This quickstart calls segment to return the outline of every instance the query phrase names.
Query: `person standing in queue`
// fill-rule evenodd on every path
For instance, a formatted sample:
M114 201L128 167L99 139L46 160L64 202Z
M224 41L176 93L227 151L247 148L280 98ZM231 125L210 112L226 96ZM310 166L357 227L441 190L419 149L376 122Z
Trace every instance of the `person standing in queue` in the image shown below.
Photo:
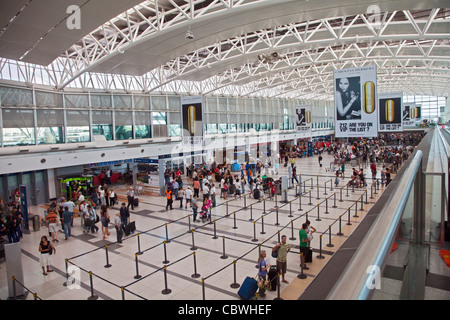
M131 210L134 210L134 197L135 193L133 187L130 187L128 191L127 192L127 197L128 203L127 207L128 209L131 205Z
M281 243L279 243L275 246L274 250L278 250L278 254L276 262L277 266L282 278L282 282L286 283L290 283L285 279L285 275L287 270L287 254L290 250L291 249L291 245L287 243L286 242L286 237L284 234L281 238Z

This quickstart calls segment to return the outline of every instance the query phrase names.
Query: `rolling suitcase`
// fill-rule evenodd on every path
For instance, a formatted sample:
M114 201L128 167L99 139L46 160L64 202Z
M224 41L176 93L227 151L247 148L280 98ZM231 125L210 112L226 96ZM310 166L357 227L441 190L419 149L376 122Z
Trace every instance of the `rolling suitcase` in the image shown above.
M259 199L260 197L260 191L259 189L255 189L253 192L253 195L254 199Z
M242 299L248 300L252 299L255 295L258 288L257 281L253 278L247 276L246 278L240 287L238 294Z
M269 289L270 291L274 291L276 290L277 282L278 271L276 266L272 266L269 268L268 275L268 280L270 284L270 288Z
M139 199L135 197L133 201L134 201L133 204L134 207L138 207L139 205Z
M305 257L305 261L303 262L307 263L311 263L312 261L312 249L308 248L308 250Z
M134 221L130 223L125 227L124 228L124 232L126 236L130 235L130 233L132 233L136 230L135 223Z

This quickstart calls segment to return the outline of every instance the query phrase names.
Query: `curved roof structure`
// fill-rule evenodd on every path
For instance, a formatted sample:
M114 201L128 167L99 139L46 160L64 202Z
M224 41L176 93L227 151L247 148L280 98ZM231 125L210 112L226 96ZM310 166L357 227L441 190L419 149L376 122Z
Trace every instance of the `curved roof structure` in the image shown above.
M41 84L50 86L57 90L68 88L149 92L176 92L180 93L322 99L331 100L333 88L333 70L368 65L377 65L379 91L401 91L410 94L449 96L450 9L444 7L449 3L443 0L425 1L391 0L379 1L374 5L372 1L344 0L337 2L317 0L132 0L51 0L47 1L25 0L4 0L0 16L0 78L6 80L16 80L31 84Z

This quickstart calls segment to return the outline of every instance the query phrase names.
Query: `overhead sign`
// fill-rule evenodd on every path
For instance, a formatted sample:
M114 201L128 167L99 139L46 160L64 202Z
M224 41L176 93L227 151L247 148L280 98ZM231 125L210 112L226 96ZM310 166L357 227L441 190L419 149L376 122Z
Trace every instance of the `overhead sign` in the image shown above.
M399 132L403 131L402 110L402 102L403 92L395 92L393 93L379 93L379 126L378 130L381 132Z
M405 127L410 126L415 126L417 110L416 108L416 104L414 103L404 103L403 106L403 124Z
M296 109L296 131L302 133L311 133L311 106L309 105L305 105L301 106L297 106Z
M362 67L336 70L334 72L335 98L335 137L376 137L378 134L378 114L377 79L376 66L366 66Z
M182 135L183 147L196 146L203 146L204 137L203 130L203 96L184 96L181 98L182 126Z

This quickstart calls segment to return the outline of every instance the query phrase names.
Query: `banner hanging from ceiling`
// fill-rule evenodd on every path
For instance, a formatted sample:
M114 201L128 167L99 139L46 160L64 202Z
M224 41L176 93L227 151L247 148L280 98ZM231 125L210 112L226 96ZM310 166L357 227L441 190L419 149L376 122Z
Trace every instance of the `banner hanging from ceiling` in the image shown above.
M378 134L378 106L379 102L377 96L377 75L376 66L366 66L362 67L334 70L335 108L335 137L376 137Z
M203 96L183 96L181 99L182 125L182 135L183 147L203 146L204 137L203 130Z
M312 126L311 123L311 106L309 105L304 105L300 106L296 106L296 131L300 133L311 133Z
M404 103L403 106L403 125L404 127L408 127L415 126L417 111L417 107L415 103Z
M392 93L378 93L379 103L379 132L399 132L403 131L402 114L402 102L403 92L394 92Z

